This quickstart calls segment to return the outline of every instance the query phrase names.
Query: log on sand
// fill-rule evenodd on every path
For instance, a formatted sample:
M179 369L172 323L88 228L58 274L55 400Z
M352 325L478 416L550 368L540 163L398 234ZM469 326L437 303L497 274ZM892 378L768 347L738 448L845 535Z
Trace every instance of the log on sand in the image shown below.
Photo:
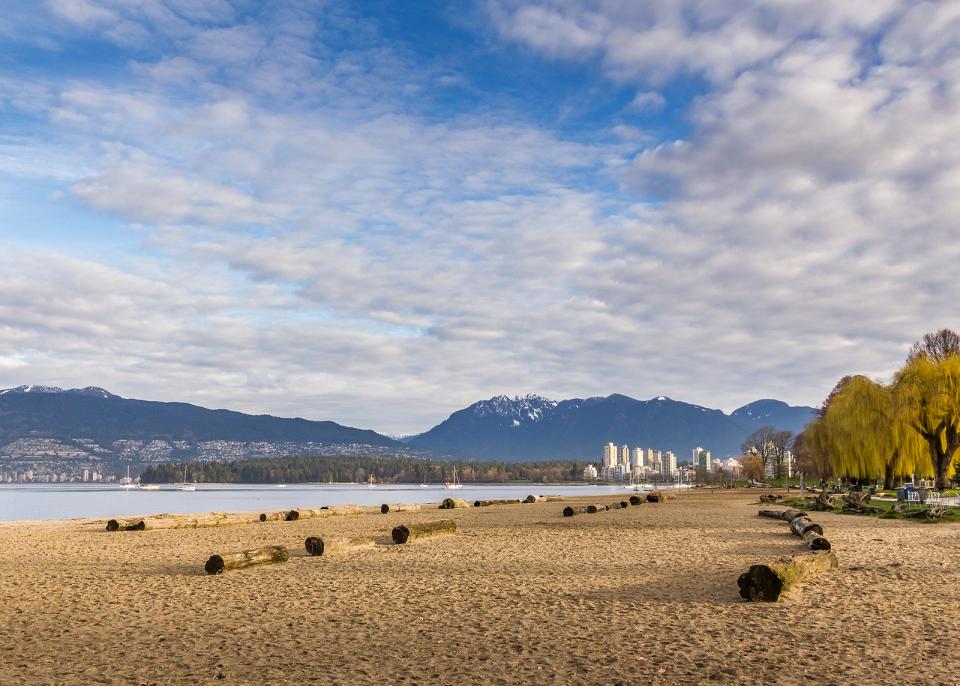
M820 525L811 521L805 512L793 509L786 510L761 510L757 513L761 516L787 521L791 532L801 537L812 551L831 551L831 545L827 539L823 537L823 530Z
M280 512L261 513L259 516L259 522L272 521L286 521L289 511L278 511Z
M456 523L452 520L438 520L419 524L401 525L394 528L391 533L391 537L395 544L405 544L409 541L422 538L445 534L451 534L456 532Z
M106 531L135 531L216 527L250 523L252 521L249 516L241 516L225 513L209 513L197 515L174 515L166 514L122 520L110 519L106 526Z
M364 509L356 505L341 505L339 506L327 507L312 509L296 509L288 511L286 515L286 521L297 521L301 519L309 519L333 516L356 515L363 514Z
M656 503L663 502L667 501L667 494L660 490L654 490L647 494L646 498L648 502Z
M586 512L592 514L599 512L607 511L607 506L600 504L593 504L586 506Z
M571 517L577 514L582 514L588 512L588 506L566 506L563 510L563 517Z
M636 506L642 504L646 500L637 495L631 495L629 499L630 505Z
M307 553L314 556L330 555L354 549L373 546L377 539L373 536L356 536L354 537L308 537L305 539L304 546Z
M467 501L461 498L446 498L440 503L439 509L456 509L469 507Z
M528 503L547 502L551 502L562 501L564 497L553 495L528 495L523 502Z
M817 534L822 535L823 531L822 527L818 524L811 521L808 517L801 515L789 521L789 527L792 533L801 537L809 531L813 531Z
M218 555L212 555L207 561L204 568L207 574L218 574L228 570L233 570L255 565L284 562L289 561L289 554L286 548L282 546L266 546L258 549Z
M771 564L752 565L747 572L741 575L738 580L741 597L753 601L766 601L770 602L779 600L785 592L807 579L826 572L837 567L837 559L834 553L826 551L818 551L783 559Z
M483 507L495 505L512 504L519 504L525 502L518 499L494 499L490 500L478 500L474 502L474 507Z
M806 517L807 513L800 510L792 509L785 510L758 510L758 516L782 520L790 523L795 517Z
M385 514L392 512L415 511L422 509L420 504L385 504L380 505L380 513Z

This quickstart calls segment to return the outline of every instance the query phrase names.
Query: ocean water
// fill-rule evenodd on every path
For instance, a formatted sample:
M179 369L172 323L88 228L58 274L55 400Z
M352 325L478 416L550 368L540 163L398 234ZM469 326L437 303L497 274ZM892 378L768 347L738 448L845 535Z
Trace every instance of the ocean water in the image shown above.
M216 511L249 511L294 508L314 508L341 504L378 505L384 503L438 503L445 497L463 498L471 503L475 500L524 498L528 495L610 496L619 494L626 497L632 492L623 486L515 484L466 484L462 489L446 490L440 484L422 488L415 484L400 484L368 486L355 484L291 484L282 489L272 485L219 484L198 484L196 491L177 491L173 485L165 485L156 491L121 490L118 485L80 484L0 484L0 520L37 520Z

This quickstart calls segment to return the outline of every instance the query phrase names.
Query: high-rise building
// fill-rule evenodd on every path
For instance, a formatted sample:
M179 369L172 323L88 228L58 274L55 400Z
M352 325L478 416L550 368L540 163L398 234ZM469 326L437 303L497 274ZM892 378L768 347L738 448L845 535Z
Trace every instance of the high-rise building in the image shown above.
M631 458L630 462L631 466L631 471L636 472L637 469L644 466L643 449L636 447L631 450Z
M618 464L624 466L626 470L629 470L630 464L630 449L628 445L625 444L621 446L619 454L619 460Z
M603 449L602 468L610 468L616 465L617 459L617 448L615 444L611 442L608 442Z
M677 462L675 454L671 451L667 451L662 455L661 462L661 469L660 471L664 477L672 478L674 476L678 473Z
M693 463L694 467L697 471L698 475L704 476L710 473L711 471L712 464L710 451L699 447L692 450Z

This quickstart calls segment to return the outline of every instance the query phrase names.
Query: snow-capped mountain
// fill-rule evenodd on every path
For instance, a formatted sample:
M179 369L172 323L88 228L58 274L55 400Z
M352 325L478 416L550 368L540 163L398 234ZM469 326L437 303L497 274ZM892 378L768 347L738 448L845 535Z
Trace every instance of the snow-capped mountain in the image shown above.
M772 401L759 401L728 415L719 410L681 402L662 396L643 401L618 394L608 396L556 401L534 395L510 397L502 395L472 404L426 432L407 440L410 445L482 458L514 460L572 458L595 459L606 442L674 451L681 460L687 459L694 447L702 446L712 450L716 457L739 454L742 439L763 423L798 432L812 415L812 408L793 408L783 403L776 406L763 404Z
M0 395L29 394L72 394L104 398L111 398L120 397L111 393L100 387L90 386L82 388L66 389L56 386L34 385L22 385L17 387L0 390Z

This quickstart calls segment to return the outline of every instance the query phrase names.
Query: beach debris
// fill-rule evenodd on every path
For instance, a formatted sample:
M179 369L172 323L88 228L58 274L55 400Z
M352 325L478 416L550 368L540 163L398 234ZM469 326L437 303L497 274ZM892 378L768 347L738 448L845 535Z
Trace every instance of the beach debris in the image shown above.
M586 512L590 514L594 514L594 513L606 511L608 509L605 505L599 504L593 504L586 506Z
M411 540L445 534L451 534L456 532L456 524L454 520L445 519L447 520L437 520L418 524L404 525L400 525L394 528L391 533L391 537L395 544L405 544Z
M774 502L784 497L782 494L761 494L758 499L762 502Z
M439 509L449 509L468 508L469 506L468 502L461 498L446 498L440 503Z
M123 520L111 519L106 523L106 530L111 532L118 531L134 531L176 529L217 527L250 523L252 520L247 516L225 513L208 513L195 515L182 515L164 514L133 518Z
M412 504L385 504L380 505L380 513L385 514L392 512L416 511L421 509L421 505L416 503Z
M333 516L358 515L364 512L363 508L356 505L340 505L338 506L326 507L310 509L297 509L289 510L285 516L286 521L297 521L303 519L309 519Z
M289 561L289 554L286 547L275 545L244 551L212 555L207 561L204 568L207 574L219 574L225 571L234 570L256 565L284 562Z
M866 492L858 492L853 491L846 493L843 497L842 510L862 514L879 514L883 512L883 509L875 506L868 505L871 496Z
M495 505L512 504L519 504L526 501L522 501L519 499L493 499L491 500L478 500L474 502L474 507L483 507Z
M665 502L668 498L667 494L660 490L652 490L646 497L648 502L654 503Z
M371 535L365 536L343 537L326 537L312 536L305 539L304 546L306 551L309 555L316 556L328 555L359 548L373 546L376 542L376 537Z
M925 519L929 521L952 516L955 512L948 508L940 506L933 506L928 508L912 509L908 509L907 506L897 503L893 509L906 517L911 518Z
M563 500L563 496L551 495L528 495L523 502L533 504L531 503L544 502L554 502Z
M759 510L758 516L786 521L792 533L802 538L812 551L831 551L831 544L823 535L822 526L810 520L806 512L795 509L785 510Z
M835 554L829 551L816 551L788 558L783 558L774 563L752 565L749 570L740 576L737 581L740 591L740 596L751 601L763 601L772 602L781 599L784 593L803 581L836 568L838 564Z
M631 495L629 498L629 503L634 506L641 505L646 500L637 495Z
M259 522L274 521L286 521L289 511L285 510L281 511L266 513L261 513L259 516Z
M563 510L563 517L571 517L577 514L582 514L588 512L588 506L566 506Z

